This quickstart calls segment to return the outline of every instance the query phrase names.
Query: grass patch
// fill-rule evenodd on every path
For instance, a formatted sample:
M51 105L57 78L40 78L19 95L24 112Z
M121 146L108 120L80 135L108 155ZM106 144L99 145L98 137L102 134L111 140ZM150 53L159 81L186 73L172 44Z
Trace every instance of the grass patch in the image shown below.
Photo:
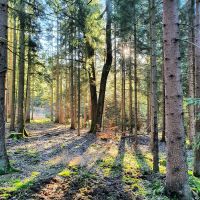
M69 169L66 169L64 170L57 175L64 177L67 177L71 176L72 173L71 172Z
M8 180L8 184L11 186L7 187L0 187L0 199L6 199L10 197L12 193L14 193L18 192L23 189L26 189L33 185L33 184L35 180L39 175L41 173L37 172L32 172L31 176L28 178L22 180L18 179L14 179Z
M31 120L31 123L34 124L47 124L51 122L51 119L47 118L43 118L45 119L39 119Z

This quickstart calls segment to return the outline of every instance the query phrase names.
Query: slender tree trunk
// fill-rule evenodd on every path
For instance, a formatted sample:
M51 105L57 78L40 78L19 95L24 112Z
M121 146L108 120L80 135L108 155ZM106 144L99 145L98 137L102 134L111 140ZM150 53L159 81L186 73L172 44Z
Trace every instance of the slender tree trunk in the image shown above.
M178 199L187 200L191 199L190 196L190 192L188 184L188 176L187 172L188 170L186 160L185 137L184 127L183 122L183 109L182 102L183 98L181 82L180 58L179 41L179 29L178 8L177 1L173 0L172 1L164 0L163 3L163 10L164 38L164 63L165 71L166 93L166 124L167 146L167 164L166 185L166 189L169 195L176 195Z
M16 29L17 27L17 23L16 16L13 17L14 22L13 37L13 63L12 80L12 91L11 108L11 116L10 131L15 131L15 122L16 106L15 102L16 96L16 90L15 92L16 88L16 64L17 58L16 60L17 52L17 33Z
M151 48L151 112L151 135L152 133L151 140L152 138L151 145L153 157L153 170L154 172L158 172L159 170L159 157L158 130L158 110L157 87L157 66L156 47L156 13L155 0L151 0L150 3L150 28Z
M25 83L24 79L25 61L24 62L25 56L25 30L24 32L25 26L25 20L23 14L21 14L19 18L20 20L20 44L19 63L19 75L18 92L18 119L17 117L18 131L19 133L23 133L24 129L24 81ZM23 13L25 9L25 2L23 1L21 1L20 7L21 7L20 9L22 12Z
M116 30L116 25L115 28L115 41L114 46L115 44L114 55L114 60L115 58L114 63L114 100L115 116L115 126L119 125L118 124L117 121L118 117L117 110L117 45Z
M130 47L129 58L129 128L130 134L133 134L133 110L132 106L133 102L132 97L133 93L132 80L132 64L131 53L131 49Z
M189 98L190 98L194 99L195 95L194 96L194 92L195 86L194 88L195 82L194 78L195 76L195 58L194 51L195 53L194 45L192 45L195 43L194 38L195 37L194 32L194 0L190 0L189 3L189 21L191 29L189 32L190 43L188 48L189 60L189 77L188 81L189 89ZM190 145L192 145L195 134L195 112L194 105L190 105L188 106L189 116L189 129L188 138L189 136ZM193 44L191 44L192 42Z
M147 128L147 134L150 135L151 131L151 94L150 90L151 92L150 79L150 72L148 69L147 80L147 126L146 124Z
M74 60L73 52L73 48L71 45L70 49L71 47L71 59L70 74L70 114L71 122L71 126L70 128L74 130L75 130L75 126L74 111L74 65L73 58Z
M53 113L54 115L53 108L53 102L54 96L53 83L53 79L50 85L51 89L50 87L51 98L50 101L51 110L50 113L51 111L50 115L52 116L50 116L52 123L53 121Z
M112 15L112 11L111 0L106 0L107 17L106 26L106 47L107 45L106 60L105 65L104 65L101 77L100 88L98 102L97 109L97 113L96 118L97 118L96 122L97 130L100 130L102 125L102 119L104 107L105 96L107 80L111 68L112 62L112 44L111 33Z
M57 61L56 66L56 102L55 123L59 123L60 115L60 73L59 58L59 35L58 31L59 27L58 20L57 18L57 52L56 63Z
M137 84L137 28L136 11L136 5L135 5L136 3L134 2L134 96L135 94L134 99L134 104L135 108L134 112L135 116L135 133L134 131L135 142L137 145L137 138L138 122L138 108L137 87L138 87Z
M65 115L66 123L70 117L69 114L69 109L70 111L69 106L69 101L68 100L70 95L68 94L70 94L69 89L70 88L69 85L69 76L68 69L66 69L65 77L66 83L66 87L65 102Z
M64 117L64 113L63 98L63 76L61 71L60 76L60 83L59 90L60 88L59 97L59 103L60 107L59 118L59 122L60 124L64 124L65 122Z
M195 44L199 47L195 47L195 98L200 98L200 48L199 50L200 43L200 1L198 0L196 0L196 7L195 26ZM199 145L195 145L194 156L194 176L199 177L200 177L200 149ZM195 135L196 141L198 144L200 140L200 116L199 118L200 112L200 107L199 105L195 107L196 127L196 131Z
M162 102L163 100L162 105L163 105L162 108L163 106L162 121L162 135L161 142L166 142L166 133L165 135L166 129L166 122L165 115L166 117L165 108L165 80L164 65L164 51L163 53L163 57L162 72Z
M123 43L122 48L122 92L121 90L122 94L121 109L121 117L122 123L121 121L122 127L122 134L125 130L125 120L126 122L125 117L125 95L126 97L125 92L125 77L126 79L125 72L126 68L125 67L125 54L124 56L125 52L124 54L125 48Z
M78 120L77 115L77 106L78 102L77 97L77 91L78 93L77 88L77 81L78 79L77 70L78 72L77 67L77 62L75 62L74 73L74 111L75 125L76 128L77 124L77 118ZM76 57L77 52L75 50L75 59Z
M33 73L32 80L32 88L31 95L32 93L31 98L31 120L34 120L34 104L35 90L35 82L34 73ZM34 68L33 67L32 72L33 72L34 72Z
M30 108L31 104L30 106L31 96L31 71L32 63L31 59L32 61L31 51L31 47L29 47L28 52L28 64L27 79L26 94L26 107L25 111L26 109L25 115L26 113L25 117L25 121L26 123L30 123ZM30 41L30 36L29 39Z
M91 111L91 124L90 131L91 133L95 131L96 119L97 100L96 80L95 68L94 61L94 50L92 46L88 43L87 44L87 62L89 66L88 73L89 77L90 93Z
M79 62L78 67L78 136L80 136L80 127L81 129L80 124L81 126L80 122L81 116L80 117L81 113L81 84L80 80L81 82L80 77L80 72L81 68L80 70L81 66ZM80 59L80 56L79 57Z
M5 92L5 78L7 70L7 37L8 9L8 1L6 0L1 0L0 5L0 36L1 40L0 45L0 91L0 174L4 174L8 172L10 167L10 166L7 154L5 140Z
M87 83L86 86L84 89L84 94L85 92L84 99L84 118L83 127L86 128L87 127L88 113L88 89L87 85L88 87ZM86 70L85 69L84 74L84 75L87 80L88 74Z

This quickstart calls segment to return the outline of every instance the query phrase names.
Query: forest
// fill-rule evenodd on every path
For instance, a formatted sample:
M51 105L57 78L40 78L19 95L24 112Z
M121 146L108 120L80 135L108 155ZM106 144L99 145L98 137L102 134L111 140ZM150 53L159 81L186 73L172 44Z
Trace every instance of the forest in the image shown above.
M200 0L0 0L0 199L25 200L162 200L200 200Z

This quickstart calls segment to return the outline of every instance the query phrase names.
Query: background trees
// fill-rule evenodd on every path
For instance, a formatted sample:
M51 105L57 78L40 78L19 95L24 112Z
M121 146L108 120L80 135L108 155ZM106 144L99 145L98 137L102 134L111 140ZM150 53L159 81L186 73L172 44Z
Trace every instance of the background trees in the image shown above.
M163 8L161 2L156 0L142 1L123 1L111 0L101 1L97 0L87 1L82 0L32 1L13 0L9 2L10 11L8 28L9 42L5 45L5 40L1 39L1 48L3 60L0 73L2 74L2 114L5 106L5 116L10 125L10 130L21 134L26 133L25 123L33 122L31 118L49 118L56 123L64 124L74 130L78 128L77 135L81 135L80 128L86 128L92 133L99 131L108 132L113 130L122 133L122 138L134 138L133 143L137 144L138 135L150 134L146 137L151 137L151 144L153 160L153 171L158 172L160 167L159 160L159 140L165 143L165 130L167 134L167 188L169 193L176 193L187 200L189 192L188 186L185 145L186 132L191 144L195 146L194 176L199 176L199 141L198 130L199 122L198 118L199 106L199 75L198 70L199 58L199 1L189 1L177 5L175 1L164 1ZM4 71L6 56L7 47L8 57L13 59L8 64L7 80L5 84ZM2 150L4 156L6 155L4 146L4 116L2 116ZM0 15L5 17L5 11L2 7ZM2 38L7 38L6 33L2 31ZM1 20L2 28L6 25ZM15 120L17 113L17 127ZM180 19L177 18L180 12Z

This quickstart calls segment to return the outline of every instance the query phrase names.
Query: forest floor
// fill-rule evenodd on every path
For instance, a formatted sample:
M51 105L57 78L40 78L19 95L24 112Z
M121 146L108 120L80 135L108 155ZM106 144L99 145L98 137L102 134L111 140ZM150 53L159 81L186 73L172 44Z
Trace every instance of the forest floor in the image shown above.
M160 143L160 174L152 174L152 157L149 148L149 137L140 135L138 141L137 149L133 148L129 138L121 138L120 135L109 132L110 137L96 137L92 134L88 134L86 130L82 130L80 138L77 135L77 131L73 131L62 125L58 125L50 123L33 123L27 126L30 136L19 140L11 139L7 139L8 152L12 167L18 171L0 177L0 199L33 200L39 199L48 200L60 200L64 199L71 200L87 200L91 199L98 200L143 200L141 199L163 200L168 199L164 194L164 183L166 170L165 149L165 144ZM190 169L190 184L193 190L194 199L200 199L200 180L192 176ZM190 167L192 160L192 153L188 150L188 162Z

